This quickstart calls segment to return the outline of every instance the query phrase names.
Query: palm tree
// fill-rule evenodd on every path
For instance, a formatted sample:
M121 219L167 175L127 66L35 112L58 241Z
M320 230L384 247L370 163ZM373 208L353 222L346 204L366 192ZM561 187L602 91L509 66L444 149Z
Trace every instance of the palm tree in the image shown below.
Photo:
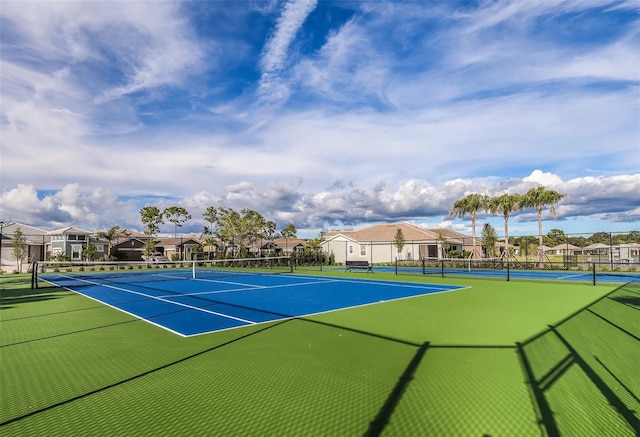
M475 193L466 195L464 198L455 201L449 213L450 217L457 217L462 218L468 214L470 215L472 224L472 242L473 250L471 258L477 257L476 246L476 220L478 212L487 210L489 200L488 196Z
M509 244L508 221L511 213L521 209L522 197L520 194L509 194L505 193L497 197L492 198L489 203L489 211L492 213L501 213L504 219L505 235L505 240L506 246L505 253L507 261L509 261L510 253Z
M115 225L104 231L100 231L95 234L98 239L103 239L108 241L107 261L111 259L112 242L120 229L119 225Z
M529 190L523 197L521 204L523 208L529 207L534 208L537 210L538 225L539 247L538 252L538 262L542 264L544 256L543 242L542 225L542 212L544 207L548 206L552 215L556 220L557 216L556 205L567 196L554 190L548 190L543 186L539 186Z

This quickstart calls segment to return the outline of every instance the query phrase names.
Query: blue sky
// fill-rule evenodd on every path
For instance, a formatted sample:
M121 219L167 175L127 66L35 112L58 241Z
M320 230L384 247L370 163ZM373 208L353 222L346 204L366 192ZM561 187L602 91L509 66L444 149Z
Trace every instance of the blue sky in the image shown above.
M1 219L50 228L72 225L94 230L117 224L127 229L141 229L138 210L145 205L186 207L193 218L182 231L201 231L202 214L208 205L255 209L281 228L292 222L303 236L315 236L320 231L358 228L372 223L406 221L420 225L470 231L469 219L451 219L447 213L454 201L473 191L494 196L505 192L522 193L539 184L568 195L558 207L558 220L544 225L570 233L638 230L640 223L640 4L636 1L613 0L449 1L139 1L61 1L29 2L4 0L1 9ZM511 216L510 235L537 233L535 211L525 210ZM478 223L490 222L500 233L504 226L501 217L481 216Z

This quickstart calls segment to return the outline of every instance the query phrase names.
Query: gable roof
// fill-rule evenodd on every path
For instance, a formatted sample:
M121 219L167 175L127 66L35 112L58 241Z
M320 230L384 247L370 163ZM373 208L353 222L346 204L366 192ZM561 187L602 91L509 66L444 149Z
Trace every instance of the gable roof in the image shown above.
M561 243L551 248L551 250L580 250L583 248L574 245L572 244Z
M92 233L92 232L84 230L79 228L73 227L66 227L62 228L50 231L46 234L51 235L65 235L69 234L82 235L88 235Z
M607 249L611 248L609 247L611 246L601 243L594 243L583 248L586 250Z
M350 231L335 231L329 232L324 236L328 239L341 235L354 241L367 242L388 242L394 240L399 228L402 232L403 236L406 241L435 241L439 238L438 234L431 230L426 229L407 223L393 223L389 224L382 224L372 226L358 230Z
M47 231L43 229L20 223L13 222L11 223L4 223L2 226L2 232L4 237L10 237L18 227L25 236L32 236L37 235L41 236L47 234Z

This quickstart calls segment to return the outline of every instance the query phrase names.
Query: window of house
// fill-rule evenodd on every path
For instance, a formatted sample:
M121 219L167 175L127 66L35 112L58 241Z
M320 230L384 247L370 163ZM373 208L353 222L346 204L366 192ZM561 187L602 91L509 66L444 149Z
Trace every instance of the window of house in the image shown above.
M365 245L360 245L360 255L362 256L366 256L367 254L367 246Z
M104 245L95 245L97 253L98 252L104 252Z
M72 245L71 248L71 259L74 260L81 260L82 250L82 245Z

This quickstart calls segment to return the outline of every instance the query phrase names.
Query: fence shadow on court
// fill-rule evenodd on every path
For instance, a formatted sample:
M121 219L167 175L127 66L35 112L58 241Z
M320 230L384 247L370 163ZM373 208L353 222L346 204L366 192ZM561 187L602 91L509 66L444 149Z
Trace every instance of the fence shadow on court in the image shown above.
M627 284L531 338L512 346L411 344L417 349L387 399L372 419L364 436L378 436L384 433L425 435L441 432L472 432L487 436L511 431L521 435L536 434L552 436L567 435L638 435L640 431L640 395L637 382L638 368L637 358L640 354L640 329L637 316L640 288L639 284ZM529 399L525 402L516 394L528 391ZM449 392L463 394L453 400ZM465 423L457 431L455 423Z
M640 284L626 284L584 309L530 339L517 345L533 398L537 407L538 420L543 425L547 435L591 435L595 432L601 435L637 435L640 431L640 404L637 381L639 368L637 359L640 355L640 327L637 322Z
M22 287L30 282L27 276L22 275L8 280L3 280L0 290L0 310L11 308L21 304L45 301L57 299L60 297L61 289L53 286L39 290Z
M312 334L322 331L321 344L349 341L343 352L366 344L378 354L355 364L340 356L311 355L304 359L311 349L289 354L304 364L321 368L319 362L327 364L327 373L339 373L337 381L355 381L346 389L336 382L335 389L343 388L347 396L334 398L342 405L334 406L318 402L323 396L314 398L312 389L306 393L304 383L297 387L304 393L300 398L309 421L314 420L319 410L327 412L327 422L348 425L357 418L353 415L337 416L357 401L372 403L369 390L372 384L383 384L389 392L373 402L373 409L366 409L366 425L359 419L357 426L365 436L396 435L632 435L640 433L639 416L640 409L637 358L640 354L640 326L637 321L640 298L640 284L626 284L533 337L512 345L444 345L410 342L397 338L326 322L314 317L291 318L280 313L285 320L219 344L211 345L153 367L102 386L7 420L3 425L10 425L88 399L95 394L105 395L109 391L166 371L188 367L199 359L211 363L209 355L236 348L251 356L262 357L255 370L271 358L278 359L267 346L284 348L288 340L298 339L301 326L313 327L302 332ZM36 290L2 290L3 305L55 298L57 288ZM277 369L284 375L281 381L294 380L304 374L307 382L313 381L313 373L305 366L299 369L282 362ZM237 390L236 380L215 375L218 392ZM276 333L271 344L261 333ZM235 367L251 362L241 355ZM406 361L397 364L399 351ZM293 420L304 420L305 416L292 415ZM354 334L337 337L336 332ZM267 356L260 356L260 351L268 351ZM364 379L363 374L377 376Z

